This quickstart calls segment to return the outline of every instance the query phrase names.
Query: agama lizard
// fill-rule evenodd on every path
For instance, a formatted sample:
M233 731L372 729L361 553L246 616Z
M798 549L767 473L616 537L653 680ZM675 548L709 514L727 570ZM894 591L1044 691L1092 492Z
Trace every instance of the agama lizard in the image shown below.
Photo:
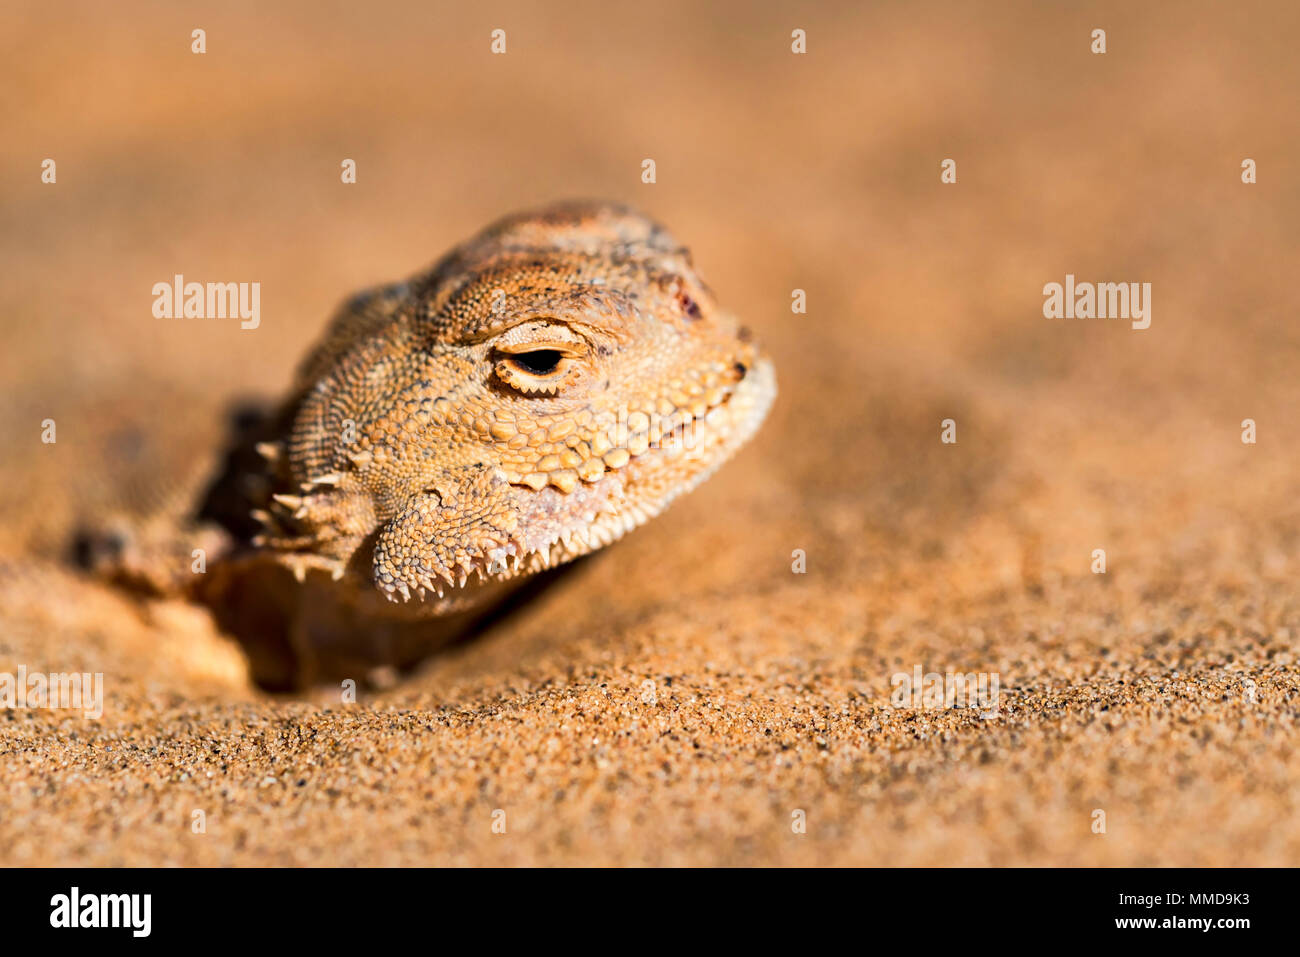
M311 659L310 675L266 677L271 684L310 682L332 650L332 673L366 661L416 659L434 633L429 619L459 620L528 576L603 547L652 517L705 478L755 433L777 391L772 363L731 315L720 308L683 248L663 228L627 208L602 204L564 204L500 220L409 281L367 291L346 302L302 365L289 395L275 411L248 427L195 507L196 518L163 547L144 548L122 536L83 535L83 553L99 572L163 593L184 592L212 606L220 622L245 637L282 633L300 670ZM212 565L195 576L187 556L201 540Z

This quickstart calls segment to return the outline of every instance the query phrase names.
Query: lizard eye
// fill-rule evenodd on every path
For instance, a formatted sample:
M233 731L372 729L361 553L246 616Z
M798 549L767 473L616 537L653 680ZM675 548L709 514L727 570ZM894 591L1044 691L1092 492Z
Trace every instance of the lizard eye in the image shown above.
M562 354L558 350L550 349L539 349L513 355L508 361L516 368L523 373L534 376L547 376L555 372L562 358Z
M571 343L519 343L521 344L498 348L494 371L497 378L512 389L527 394L556 394L575 377L578 371L578 351Z

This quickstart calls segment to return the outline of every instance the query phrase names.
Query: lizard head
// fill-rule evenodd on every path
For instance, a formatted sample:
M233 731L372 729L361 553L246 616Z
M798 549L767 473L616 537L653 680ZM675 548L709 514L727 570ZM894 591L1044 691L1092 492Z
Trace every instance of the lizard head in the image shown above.
M443 609L487 585L527 575L602 547L660 512L673 498L700 483L757 430L776 392L772 363L697 275L688 252L658 225L623 207L569 204L500 221L413 280L359 298L343 310L303 369L285 448L295 493L277 496L279 534L265 540L292 561L370 580L386 596Z

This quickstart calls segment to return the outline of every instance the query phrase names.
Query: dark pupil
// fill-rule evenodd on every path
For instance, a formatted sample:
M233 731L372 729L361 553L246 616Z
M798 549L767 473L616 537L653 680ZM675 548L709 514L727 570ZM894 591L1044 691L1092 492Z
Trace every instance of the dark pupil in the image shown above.
M561 358L560 352L556 350L537 350L529 352L517 354L512 358L525 371L534 375L546 375L554 372Z

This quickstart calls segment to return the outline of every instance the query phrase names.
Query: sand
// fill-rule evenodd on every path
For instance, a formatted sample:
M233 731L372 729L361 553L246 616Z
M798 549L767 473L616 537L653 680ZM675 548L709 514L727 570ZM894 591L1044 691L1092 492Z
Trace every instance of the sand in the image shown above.
M1296 466L1300 341L1295 315L1299 63L1291 46L1300 13L1286 3L1110 5L1086 12L1024 1L981 14L962 4L723 8L500 5L490 12L239 4L228 10L6 7L3 273L0 277L5 495L0 503L0 671L103 673L103 716L49 709L0 711L0 864L444 864L1293 865L1300 861ZM525 608L380 692L267 695L250 682L242 653L201 610L175 602L144 603L87 579L65 560L78 517L158 493L161 467L195 467L186 442L212 434L233 397L276 393L336 302L355 288L408 275L502 212L579 194L635 202L687 241L709 282L772 350L782 393L761 435L710 482L628 539L574 568ZM150 288L175 275L263 283L261 326L154 319ZM1044 284L1078 280L1152 283L1151 324L1043 317ZM997 674L998 709L893 707L895 674ZM507 29L507 55L489 53L492 28ZM792 28L808 30L808 54L790 53ZM1107 29L1108 53L1088 51L1093 28ZM939 183L942 159L956 158L957 184ZM339 183L342 159L357 160L357 184ZM207 54L189 52L193 28L207 29ZM57 159L57 184L39 182L43 158ZM58 421L58 442L40 443L44 418ZM792 289L807 291L807 314L791 313ZM657 183L640 182L643 158L656 159ZM1258 183L1240 182L1246 157L1258 162Z

